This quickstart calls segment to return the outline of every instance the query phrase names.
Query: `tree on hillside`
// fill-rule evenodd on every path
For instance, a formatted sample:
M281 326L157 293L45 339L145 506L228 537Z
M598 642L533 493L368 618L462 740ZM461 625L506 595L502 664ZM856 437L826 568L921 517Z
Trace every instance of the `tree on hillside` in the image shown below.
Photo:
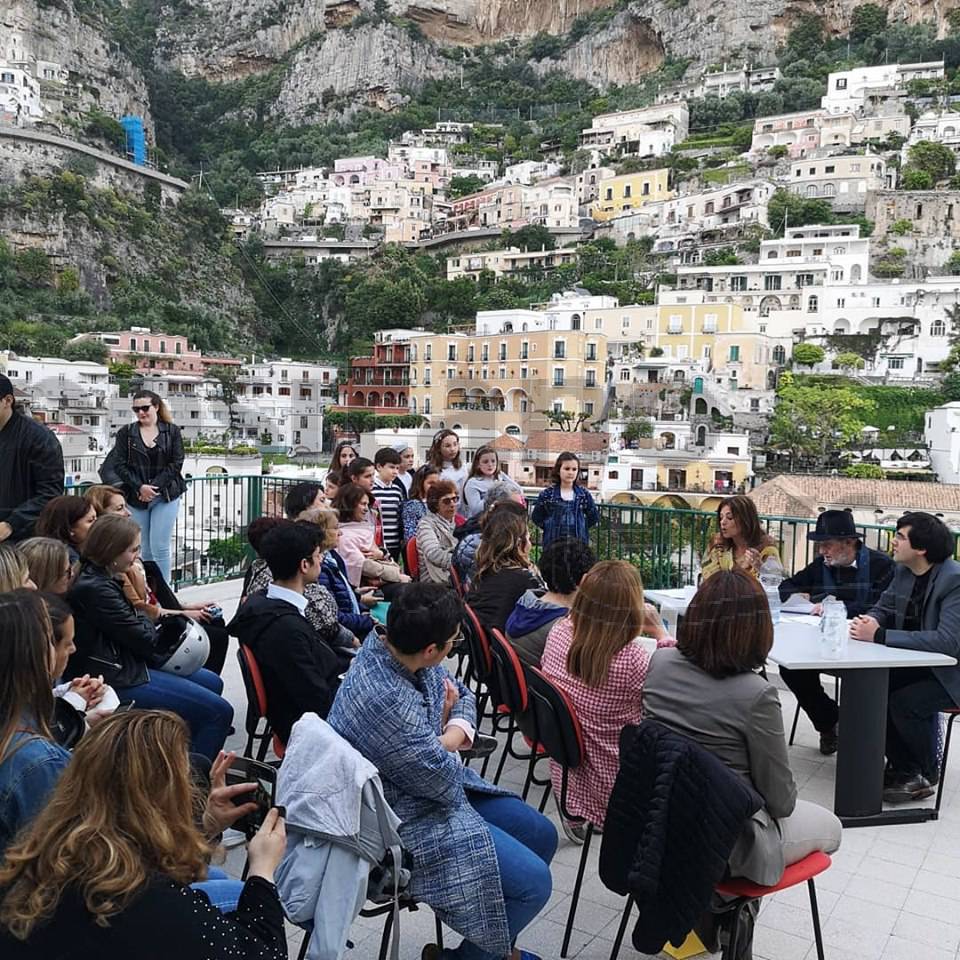
M814 224L828 224L833 222L833 211L829 202L821 199L810 199L799 196L784 189L778 189L771 198L768 205L768 221L777 236L783 236L785 226L793 227Z
M835 361L838 367L842 370L856 371L864 368L865 362L863 358L858 354L854 352L841 352L835 357Z
M874 3L867 3L855 7L852 12L849 35L850 39L859 42L866 40L871 37L883 33L887 26L887 11L882 7Z
M455 176L450 179L447 189L447 194L449 199L456 199L482 190L486 182L479 176L475 174L470 174L465 176Z
M868 419L875 412L875 405L853 388L824 389L820 387L796 385L792 377L785 377L779 390L774 414L770 426L770 447L786 454L795 459L809 459L823 466L838 452L858 440Z
M817 345L808 343L799 343L793 348L792 357L794 363L804 366L812 367L822 362L825 358L825 352L823 348Z
M102 342L95 340L84 340L69 343L65 346L62 355L64 359L72 361L88 361L98 363L105 363L109 354L109 348Z
M954 174L956 167L956 159L952 150L944 144L931 141L921 141L908 148L908 167L926 172L934 182L946 179Z
M238 400L238 372L236 367L223 365L221 366L212 366L209 371L210 376L218 383L218 398L227 406L229 423L228 428L228 434L234 430L235 410Z
M556 246L556 241L547 227L540 225L527 225L515 231L505 230L503 238L509 245L528 250L553 250Z
M572 411L564 410L559 411L549 410L542 410L541 413L548 421L553 426L558 427L561 431L568 432L575 432L581 430L588 419L590 415L583 413L576 413Z

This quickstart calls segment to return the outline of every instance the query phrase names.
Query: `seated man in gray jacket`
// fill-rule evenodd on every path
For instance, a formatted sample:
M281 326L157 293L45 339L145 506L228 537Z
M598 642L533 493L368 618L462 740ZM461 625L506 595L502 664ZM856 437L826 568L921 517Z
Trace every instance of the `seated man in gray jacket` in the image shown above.
M893 550L897 568L892 582L869 613L855 618L850 626L852 639L910 649L941 653L960 659L960 564L952 559L955 547L953 534L941 520L925 512L906 513L898 520ZM960 665L951 667L892 669L890 673L886 750L888 767L885 779L884 800L891 803L908 802L931 796L939 777L936 738L939 712L960 705Z

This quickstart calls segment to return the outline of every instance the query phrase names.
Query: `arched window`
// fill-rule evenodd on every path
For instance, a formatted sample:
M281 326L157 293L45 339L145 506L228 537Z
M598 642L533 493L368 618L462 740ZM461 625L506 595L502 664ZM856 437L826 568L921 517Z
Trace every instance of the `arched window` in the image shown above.
M773 350L772 355L774 363L782 366L786 360L786 353L785 348L781 345L776 345Z
M698 397L695 402L695 407L694 409L695 415L706 415L708 412L707 402L704 398Z
M806 196L809 198L816 198L818 194L818 189L816 184L811 184L806 187Z
M818 310L818 295L812 295L808 298L807 307L807 313L816 313Z
M706 443L706 425L701 425L697 428L696 435L696 444L699 446L704 446Z
M937 319L932 322L930 330L930 335L934 337L942 337L946 335L945 322L941 319Z

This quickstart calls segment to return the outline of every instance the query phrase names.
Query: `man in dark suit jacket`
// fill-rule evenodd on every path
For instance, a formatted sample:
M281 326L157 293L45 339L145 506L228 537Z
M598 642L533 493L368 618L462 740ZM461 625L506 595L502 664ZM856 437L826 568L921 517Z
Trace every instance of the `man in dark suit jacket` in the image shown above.
M846 510L827 510L818 516L815 530L807 534L807 540L816 544L818 554L814 561L781 583L779 590L782 601L795 594L802 594L815 604L813 613L820 615L823 600L831 595L845 603L848 618L864 614L873 607L892 580L895 565L888 555L864 546L850 512ZM814 725L820 736L820 752L825 755L835 754L838 744L838 708L836 702L823 691L818 671L781 668L780 675Z
M897 567L892 583L868 614L856 618L851 625L852 639L885 644L889 646L947 654L960 660L960 564L952 559L955 549L954 536L942 521L924 512L905 513L899 520L893 546ZM906 802L931 796L938 777L936 734L940 711L960 705L960 665L950 667L893 669L890 674L886 752L888 764L884 800L891 803Z

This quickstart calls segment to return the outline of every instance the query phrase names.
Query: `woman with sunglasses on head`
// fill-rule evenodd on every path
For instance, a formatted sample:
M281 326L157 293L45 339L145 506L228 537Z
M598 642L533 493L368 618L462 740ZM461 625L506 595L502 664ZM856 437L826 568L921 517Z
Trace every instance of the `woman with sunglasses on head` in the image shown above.
M181 433L162 398L152 391L138 390L134 396L132 406L137 421L118 430L113 452L113 467L120 479L129 510L142 531L143 559L155 561L168 585L171 578L171 541L179 509L180 498L187 488L182 473L184 451Z
M456 514L459 501L454 482L441 479L431 486L426 496L427 512L417 526L416 541L420 567L420 580L450 585L450 571L453 552L457 542L454 535Z

